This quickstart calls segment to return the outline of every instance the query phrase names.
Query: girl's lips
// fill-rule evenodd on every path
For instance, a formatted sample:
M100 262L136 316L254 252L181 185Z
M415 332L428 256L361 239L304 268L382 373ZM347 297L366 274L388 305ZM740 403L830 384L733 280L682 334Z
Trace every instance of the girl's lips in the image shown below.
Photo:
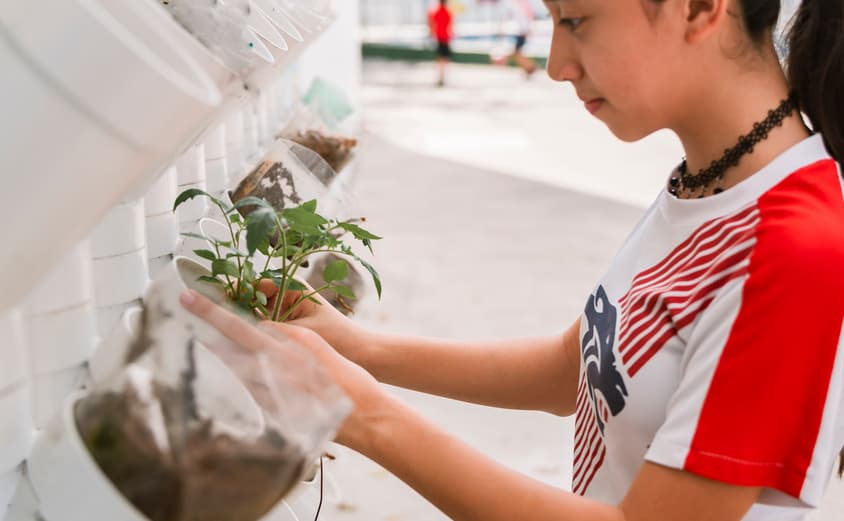
M585 103L585 108L593 115L602 105L604 101L602 98L596 98L596 99L589 101Z

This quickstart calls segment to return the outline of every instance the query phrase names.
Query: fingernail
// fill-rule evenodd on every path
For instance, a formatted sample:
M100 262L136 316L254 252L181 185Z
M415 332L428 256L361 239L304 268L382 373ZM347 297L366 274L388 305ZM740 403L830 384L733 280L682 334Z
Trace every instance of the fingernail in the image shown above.
M196 297L193 291L189 289L185 289L187 290L182 291L180 295L180 301L184 306L188 307L193 305L196 301Z

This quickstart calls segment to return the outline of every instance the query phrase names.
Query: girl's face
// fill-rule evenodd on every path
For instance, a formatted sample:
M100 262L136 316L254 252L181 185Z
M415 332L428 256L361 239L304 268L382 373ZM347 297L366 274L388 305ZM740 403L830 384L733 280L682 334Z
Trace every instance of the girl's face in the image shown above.
M672 124L672 115L683 102L682 95L690 81L688 57L683 55L683 23L682 2L669 0L660 4L647 0L545 0L555 25L547 72L553 80L571 82L588 110L608 126L615 135L625 141L635 141Z

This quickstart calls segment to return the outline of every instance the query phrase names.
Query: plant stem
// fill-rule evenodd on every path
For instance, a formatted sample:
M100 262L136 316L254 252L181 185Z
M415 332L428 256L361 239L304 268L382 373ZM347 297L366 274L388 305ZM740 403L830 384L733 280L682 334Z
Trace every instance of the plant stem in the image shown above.
M233 246L235 251L239 252L239 246L237 237L241 234L239 230L237 234L234 233L233 224L228 216L229 214L222 205L214 198L211 199L220 210L229 230ZM242 268L240 258L236 257L238 267L237 290L237 295L239 298L239 295L242 290ZM231 211L237 211L233 207ZM239 300L236 297L235 300ZM218 256L219 258L219 251Z
M288 269L286 251L286 234L277 212L276 214L276 221L280 237L282 250L282 274L281 285L279 286L275 304L272 317L272 321L278 321L278 317L281 309L281 304L286 293L289 284L289 280L287 272Z
M279 319L279 321L284 322L301 303L317 294L326 289L330 288L330 284L326 284L315 290L309 294L302 294L294 303Z
M229 296L233 295L234 291L234 287L233 286L230 278L228 274L224 274L227 282L227 286L229 289ZM217 240L213 240L209 242L211 242L215 250L218 259L221 258L221 254Z

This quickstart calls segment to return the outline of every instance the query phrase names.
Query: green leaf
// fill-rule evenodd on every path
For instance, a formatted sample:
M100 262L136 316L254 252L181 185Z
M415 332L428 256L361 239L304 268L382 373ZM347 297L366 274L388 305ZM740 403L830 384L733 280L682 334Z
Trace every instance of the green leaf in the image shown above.
M194 254L201 258L212 261L216 260L217 258L216 254L209 250L200 249L192 251Z
M346 286L338 285L334 285L329 288L336 293L341 296L354 299L357 298L352 289Z
M244 304L251 305L254 295L254 287L248 283L244 283L238 287L238 293L239 297L238 300Z
M326 283L330 283L336 281L343 281L348 275L348 263L344 260L339 260L329 263L326 267L323 276L323 278Z
M173 208L173 213L182 204L198 196L204 196L214 200L215 198L206 192L200 189L195 188L191 188L184 191L179 194L176 199Z
M307 291L309 288L299 281L295 279L291 279L288 283L288 291Z
M267 304L267 297L264 293L260 291L256 291L255 293L255 297L257 301L260 305L261 307L265 307Z
M302 208L312 213L316 212L317 205L317 201L315 199L306 202L300 205L301 207Z
M206 237L202 235L196 233L186 232L182 232L180 235L187 237L213 242L214 241L211 241Z
M359 257L355 255L354 258L371 274L379 299L381 298L381 293L382 289L381 284L380 277L375 269L368 263Z
M224 285L224 282L215 277L204 276L200 276L197 280L198 281L214 284L220 285Z
M227 260L217 259L212 262L212 275L216 276L222 274L231 276L238 277L238 269L235 263Z
M252 196L250 196L239 200L234 204L233 209L238 209L242 208L246 206L256 206L260 208L264 208L269 209L274 211L273 207L264 199Z
M274 233L277 228L275 211L270 208L260 208L250 213L247 219L247 248L249 255L253 255L262 241L269 240L270 235Z
M235 224L243 223L242 222L242 218L240 214L238 213L231 213L229 217L229 222Z
M360 240L379 240L383 238L378 236L377 236L366 230L357 225L347 222L338 223L339 227L353 234L354 237Z
M243 274L243 278L248 282L254 281L256 279L256 275L252 261L248 259L244 261L243 266L242 272Z
M311 212L301 206L282 210L282 217L290 223L291 228L307 229L321 226L327 224L328 222L325 218L317 214Z

